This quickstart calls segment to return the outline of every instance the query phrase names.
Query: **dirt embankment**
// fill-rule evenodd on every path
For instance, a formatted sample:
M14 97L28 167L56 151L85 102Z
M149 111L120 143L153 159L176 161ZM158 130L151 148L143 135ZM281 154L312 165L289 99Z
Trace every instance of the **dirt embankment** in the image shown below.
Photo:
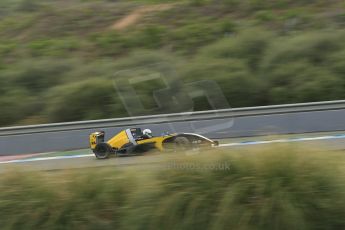
M125 29L130 26L135 24L144 16L149 13L155 12L168 10L174 7L176 5L174 4L157 4L159 5L144 6L140 7L121 19L115 22L111 27L111 29L117 30L121 30Z

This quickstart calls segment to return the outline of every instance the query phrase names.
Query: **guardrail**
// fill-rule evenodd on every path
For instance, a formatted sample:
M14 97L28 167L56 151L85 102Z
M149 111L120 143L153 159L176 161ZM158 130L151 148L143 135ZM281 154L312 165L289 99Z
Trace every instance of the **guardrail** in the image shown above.
M189 112L143 116L121 118L83 121L59 123L36 125L20 126L0 128L0 136L4 136L26 134L52 132L77 130L114 127L130 126L150 124L154 123L155 124L171 122L192 121L208 120L224 118L232 118L246 116L268 115L273 114L282 114L302 112L333 110L345 109L345 100L340 100L336 101L329 101L321 102L303 103L267 106L249 107L207 111Z
M332 101L308 103L266 106L229 109L219 110L143 116L122 118L49 124L26 126L21 126L0 128L0 155L7 155L59 151L88 148L88 135L97 130L102 130L106 132L106 138L108 138L125 128L132 127L150 128L157 135L167 131L172 132L196 132L212 138L224 138L262 135L304 133L313 132L345 131L345 100L339 101Z

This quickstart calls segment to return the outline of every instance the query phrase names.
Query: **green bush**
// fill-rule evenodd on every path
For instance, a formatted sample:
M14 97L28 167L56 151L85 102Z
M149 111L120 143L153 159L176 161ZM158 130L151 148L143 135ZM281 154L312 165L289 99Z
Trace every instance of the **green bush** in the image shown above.
M128 71L134 71L137 69L146 69L148 70L158 68L156 69L164 68L164 66L171 67L173 68L179 60L179 56L176 56L168 52L162 51L155 51L142 49L131 53L127 56L116 62L114 62L114 67L116 72L125 70Z
M225 38L218 41L210 45L205 47L200 50L200 55L207 57L211 57L220 59L235 58L243 59L247 62L249 69L254 71L258 68L267 48L271 44L273 35L271 33L264 30L259 30L256 29L245 31L239 34L229 38Z
M326 69L313 66L305 62L292 62L275 68L268 76L271 76L270 80L271 84L269 91L270 93L270 97L273 103L288 103L288 101L305 102L323 100L325 101L335 99L342 99L345 92L343 87L344 81L339 77Z
M125 229L159 229L163 228L174 229L260 229L345 229L345 213L344 158L343 152L327 152L285 147L279 147L270 150L248 151L244 150L232 151L225 150L200 154L196 156L184 156L180 154L173 156L166 156L167 160L158 167L142 167L127 169L100 168L48 173L21 173L11 172L3 174L0 180L0 212L2 229Z
M305 59L315 65L322 65L326 61L330 54L344 48L342 40L344 38L344 34L340 31L337 31L331 34L321 33L309 33L298 35L300 36L289 37L277 40L272 44L272 48L270 49L268 54L265 58L266 64L266 69L274 68L274 66L292 61L301 60Z
M204 79L215 81L220 87L222 91L221 93L226 97L230 106L234 107L245 106L249 106L260 103L263 88L261 84L249 71L244 60L231 58L225 59L209 59L205 58L203 59L196 59L192 64L188 64L188 67L185 67L185 72L182 73L182 79L187 82L197 82ZM248 96L252 100L247 100ZM198 110L198 107L193 109Z
M45 95L55 95L51 88L68 88L97 77L104 80L113 78L119 71L126 70L138 73L137 68L144 69L145 73L162 71L160 67L152 67L154 63L170 63L176 74L169 73L172 82L178 77L186 82L196 82L207 79L217 81L230 105L234 107L327 100L344 99L344 49L345 34L342 29L344 15L337 9L343 9L344 3L340 1L303 0L299 1L287 0L278 1L268 0L230 0L180 1L174 0L107 1L89 0L64 3L56 1L32 0L1 0L0 5L0 77L4 80L0 87L0 101L6 105L6 118L1 119L8 125L36 121L31 117L44 117L44 121L64 121L62 117L57 119L51 111L60 111L63 106L62 97L52 104L48 101L40 100L34 111L25 112L18 116L18 111L23 107L18 101L22 101L24 96L31 100L41 98ZM160 3L176 3L171 9L160 12L145 12L135 23L124 30L115 30L112 25L141 6L148 6ZM67 115L66 120L110 117L126 115L119 101L113 102L118 106L113 112L101 107L99 112L85 105L81 98L72 103L79 103L83 111L81 115ZM145 105L152 107L155 103L150 94L152 88L148 83L139 88L141 98ZM195 109L210 109L205 98L194 98Z
M276 16L272 13L274 12L266 11L258 11L255 16L258 20L265 22L270 22L274 21L275 17Z
M123 50L121 46L121 43L123 39L121 35L115 32L107 32L109 33L95 34L91 35L89 39L95 44L97 48L101 50L101 54L110 55L120 54Z
M182 50L187 54L208 43L217 40L219 36L224 35L223 29L224 29L223 25L219 25L205 23L201 21L200 23L196 24L190 24L179 28L172 32L168 34L169 41L173 44L174 49L178 51Z
M341 66L342 61L340 57L344 49L344 45L341 41L342 33L328 35L324 34L314 34L302 35L288 40L282 39L276 41L269 50L263 61L262 74L263 79L269 83L270 98L273 103L288 103L288 101L301 102L326 100L343 99L344 92L344 80L341 76Z
M190 4L193 6L201 6L207 3L207 0L189 0Z
M51 90L47 96L47 114L51 122L73 121L93 119L108 118L119 116L126 116L126 113L122 105L119 101L115 90L111 80L91 79L83 82L60 86L59 86Z
M326 64L334 74L336 74L340 77L345 75L345 48L331 54L327 60L327 62ZM343 78L342 78L344 82L345 82L345 79Z
M61 39L55 39L35 40L28 44L28 49L29 47L30 53L34 56L66 56L67 53L70 52L76 51L79 47L80 45L77 39L73 38L65 38Z
M18 89L9 91L8 89L0 87L1 92L0 101L1 108L0 119L0 126L5 126L12 125L17 122L23 119L36 113L40 110L41 106L41 102L38 97L33 96L26 90L22 89ZM0 82L1 84L1 79Z
M37 0L21 0L18 6L18 9L22 11L27 11L29 12L38 10L40 5Z
M0 57L4 58L12 52L17 48L17 44L13 42L1 42L0 45Z
M54 59L49 59L43 60L36 60L33 62L29 61L25 61L19 64L16 69L9 68L2 73L9 83L9 87L18 88L24 88L28 91L33 95L43 92L55 86L61 82L61 76L65 74L69 71L71 67L68 62L63 61Z
M148 26L145 28L136 35L134 41L133 40L134 45L138 47L151 48L158 48L162 46L164 37L166 37L166 30L164 27L152 26Z

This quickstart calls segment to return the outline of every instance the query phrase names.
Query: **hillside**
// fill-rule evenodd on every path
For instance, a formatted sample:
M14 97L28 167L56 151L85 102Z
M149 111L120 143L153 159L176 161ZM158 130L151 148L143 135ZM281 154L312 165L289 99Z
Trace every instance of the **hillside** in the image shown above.
M299 1L287 0L278 1L270 0L205 0L175 1L143 0L139 1L111 0L2 0L0 4L0 126L45 123L129 116L114 87L113 80L121 70L130 70L137 74L137 67L153 72L156 68L151 65L157 63L167 63L176 73L168 78L173 82L177 81L189 83L204 79L212 80L218 83L224 95L232 107L263 105L328 100L345 99L345 2L340 0L303 0ZM145 109L154 112L168 112L171 110L157 110L152 91L167 87L164 81L154 79L134 86ZM192 110L212 109L203 97L195 97Z

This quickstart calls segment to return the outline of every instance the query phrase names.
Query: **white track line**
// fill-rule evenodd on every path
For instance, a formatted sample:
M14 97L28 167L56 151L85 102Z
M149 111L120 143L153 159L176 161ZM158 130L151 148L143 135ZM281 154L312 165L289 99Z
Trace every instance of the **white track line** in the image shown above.
M219 147L226 147L237 146L256 145L264 144L279 143L299 142L310 141L326 140L345 139L345 133L344 135L324 136L314 137L296 138L284 139L280 139L264 141L247 141L236 143L220 144Z
M52 160L69 159L78 158L91 157L95 155L93 154L81 154L83 155L78 155L64 156L48 157L30 158L29 159L13 160L0 162L0 164L20 163L29 162L41 161Z
M340 134L342 135L335 135L323 136L313 137L297 138L279 139L263 141L247 141L235 143L221 144L217 147L229 147L236 146L257 145L264 144L279 143L300 142L309 141L328 140L345 139L345 134ZM70 159L79 158L92 157L95 155L93 154L83 154L79 155L64 156L46 157L32 158L26 159L22 159L6 161L0 162L0 164L22 163L27 162L45 161L50 160Z

